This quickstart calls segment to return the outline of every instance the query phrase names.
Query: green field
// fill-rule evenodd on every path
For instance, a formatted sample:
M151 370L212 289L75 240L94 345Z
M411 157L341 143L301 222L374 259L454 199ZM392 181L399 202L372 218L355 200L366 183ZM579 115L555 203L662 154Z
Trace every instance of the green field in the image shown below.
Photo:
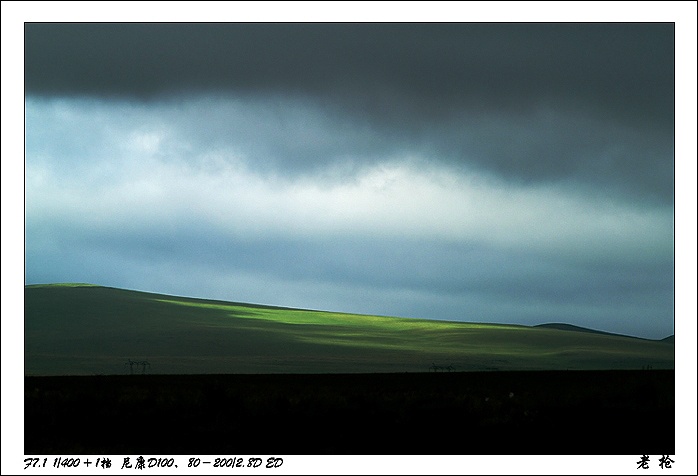
M667 342L550 328L398 318L293 309L171 296L76 283L52 285L25 286L25 375L85 375L130 373L127 359L146 360L151 364L145 371L159 374L250 373L333 373L426 372L432 364L451 367L457 371L511 370L567 370L640 369L649 365L654 369L674 369L674 344Z

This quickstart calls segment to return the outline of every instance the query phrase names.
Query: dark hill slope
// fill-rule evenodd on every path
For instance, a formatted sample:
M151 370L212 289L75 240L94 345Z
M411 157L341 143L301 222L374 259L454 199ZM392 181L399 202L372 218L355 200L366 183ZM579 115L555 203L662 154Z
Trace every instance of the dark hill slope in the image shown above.
M614 336L625 337L638 338L631 336L627 336L620 334L597 330L587 328L569 324L561 323L547 323L534 326L535 327L554 329L562 330L567 331L584 332L597 334Z

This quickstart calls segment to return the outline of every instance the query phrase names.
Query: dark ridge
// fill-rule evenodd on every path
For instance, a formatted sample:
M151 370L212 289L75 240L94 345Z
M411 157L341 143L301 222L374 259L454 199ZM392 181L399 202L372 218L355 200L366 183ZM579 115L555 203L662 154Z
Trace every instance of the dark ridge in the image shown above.
M660 340L663 342L674 343L675 337L676 336L673 335L666 337Z
M325 311L269 305L232 301L183 296L124 288L85 283L52 283L48 284L35 284L25 285L25 289L48 288L83 288L108 289L116 291L143 295L147 295L150 297L154 297L174 299L185 302L196 302L212 304L234 305L237 306L261 309L284 310L309 311L318 312L333 312L331 311Z

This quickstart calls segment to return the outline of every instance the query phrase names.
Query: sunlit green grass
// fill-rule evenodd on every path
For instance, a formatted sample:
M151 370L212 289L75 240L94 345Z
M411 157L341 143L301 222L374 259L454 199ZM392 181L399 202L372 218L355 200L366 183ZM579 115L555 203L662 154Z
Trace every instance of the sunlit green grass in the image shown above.
M283 333L300 342L333 346L438 353L436 354L473 353L501 354L505 355L527 353L529 349L507 343L494 343L489 334L493 331L511 330L517 332L530 329L521 326L443 321L303 310L252 308L246 306L185 301L173 299L157 299L158 302L203 309L213 309L226 312L229 317L254 320L260 320L289 325L275 328L276 332ZM238 325L237 321L231 319L230 327Z
M365 327L378 329L382 328L393 330L421 330L425 331L452 329L517 329L521 327L493 324L469 323L390 317L319 311L253 308L237 305L217 304L166 299L155 299L161 302L193 307L219 310L229 312L232 317L241 317L253 319L261 319L285 324L304 325L343 326Z

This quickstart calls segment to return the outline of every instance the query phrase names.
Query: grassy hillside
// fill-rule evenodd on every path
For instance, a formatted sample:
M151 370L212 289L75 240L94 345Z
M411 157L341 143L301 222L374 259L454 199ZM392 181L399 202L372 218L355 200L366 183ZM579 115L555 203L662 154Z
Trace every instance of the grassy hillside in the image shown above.
M73 283L66 285L37 285L25 287L25 375L81 375L130 373L127 359L149 361L151 373L286 373L425 372L433 364L454 367L456 371L558 369L638 369L650 365L655 369L674 367L674 343L552 328L436 321L313 311L188 298Z

